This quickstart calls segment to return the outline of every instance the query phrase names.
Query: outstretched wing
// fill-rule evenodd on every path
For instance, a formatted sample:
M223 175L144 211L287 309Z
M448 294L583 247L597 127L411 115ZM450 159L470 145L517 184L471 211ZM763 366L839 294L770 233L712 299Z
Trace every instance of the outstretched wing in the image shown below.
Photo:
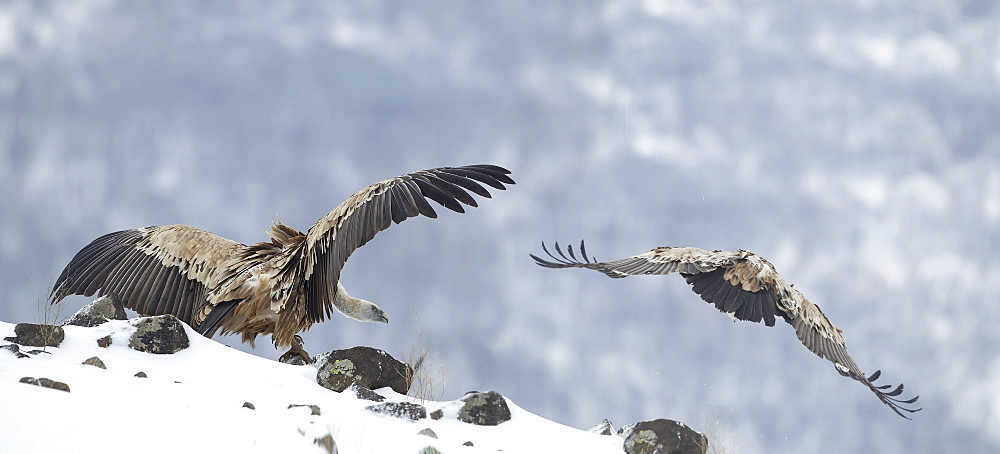
M543 249L552 260L546 260L531 254L538 265L551 268L568 268L573 267L594 269L616 279L634 275L664 275L676 272L682 274L704 300L714 305L721 311L741 320L764 323L769 326L775 325L775 316L781 314L778 304L780 299L774 291L773 266L746 251L710 251L689 247L660 247L639 255L607 262L598 262L587 257L584 244L581 240L580 248L581 258L577 258L571 246L564 253L557 243L555 249L557 256L552 253L542 244Z
M878 371L869 376L864 375L848 353L842 332L834 326L820 309L785 281L769 262L748 251L710 251L687 247L660 247L639 255L608 262L599 262L587 257L584 244L581 240L580 251L582 258L578 259L571 246L564 253L556 242L555 255L542 246L551 261L530 254L539 266L551 268L586 268L596 270L614 278L636 275L660 275L679 272L702 299L738 319L764 323L772 327L777 314L794 327L798 338L805 347L818 356L833 362L838 373L861 382L871 389L881 401L902 417L919 410L905 407L916 402L918 397L906 400L897 397L903 392L903 385L873 385L882 373Z
M923 408L907 408L906 405L913 404L918 400L919 396L904 400L899 397L905 388L903 384L894 387L890 384L880 385L873 384L881 376L881 371L877 370L868 377L864 374L849 354L841 331L834 326L820 309L818 305L813 304L799 292L793 289L800 303L796 316L785 318L795 329L797 338L813 353L832 362L839 373L862 383L875 393L880 400L900 416L909 419L906 414L919 411Z
M495 165L473 165L460 167L445 167L414 172L370 185L351 196L314 224L308 231L303 254L294 265L303 267L304 288L307 305L307 319L316 323L330 315L337 285L343 265L352 253L394 222L399 223L411 217L422 215L433 218L438 217L426 199L430 199L455 212L464 213L463 204L473 207L479 205L469 192L488 198L492 197L483 184L498 190L505 190L505 184L515 184L508 170Z
M50 295L50 302L54 303L73 293L86 296L112 294L128 308L145 315L172 314L192 326L197 326L196 316L206 304L207 290L215 287L224 276L225 270L224 262L244 245L196 228L184 225L172 225L140 228L110 233L98 238L79 251L58 277Z

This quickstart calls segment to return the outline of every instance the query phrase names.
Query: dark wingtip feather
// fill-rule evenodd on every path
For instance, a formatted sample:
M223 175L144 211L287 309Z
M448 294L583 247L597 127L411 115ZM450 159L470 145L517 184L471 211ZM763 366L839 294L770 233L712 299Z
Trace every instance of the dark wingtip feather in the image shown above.
M880 377L880 370L878 370L865 380L867 385L876 393L880 400L898 415L906 419L912 419L906 415L911 414L922 410L922 408L908 408L904 406L914 404L919 399L919 395L909 399L901 399L895 398L903 393L904 385L900 384L891 391L887 392L881 390L892 388L892 385L883 385L877 386L871 381Z

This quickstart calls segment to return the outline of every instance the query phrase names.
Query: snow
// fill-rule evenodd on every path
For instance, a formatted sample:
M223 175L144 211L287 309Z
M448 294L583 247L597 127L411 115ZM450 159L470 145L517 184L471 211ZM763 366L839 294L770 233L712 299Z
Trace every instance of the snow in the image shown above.
M388 388L375 390L390 402L414 402L425 406L429 412L442 408L444 415L440 420L425 419L415 422L377 414L365 409L376 403L356 398L349 392L337 393L316 385L314 367L289 365L251 355L203 337L185 325L191 346L172 355L158 355L136 351L127 346L134 328L129 321L111 321L92 328L65 326L66 338L58 347L47 347L44 352L20 359L7 350L0 350L0 427L4 427L3 450L9 452L102 452L326 452L313 441L330 433L340 453L415 453L429 445L443 452L622 452L623 440L617 436L602 436L551 422L524 410L508 400L512 419L497 426L477 426L456 420L461 401L444 402L424 401L401 395ZM48 378L68 384L71 393L18 383L23 376ZM93 355L102 358L107 370L81 363ZM0 337L13 336L15 324L0 322ZM318 405L322 414L313 417L309 408L289 405ZM110 347L98 347L97 338L112 336ZM417 433L427 427L436 432L437 440ZM252 403L256 409L243 408L244 401ZM134 376L141 370L148 378ZM21 347L22 353L36 347ZM462 445L471 440L473 447Z

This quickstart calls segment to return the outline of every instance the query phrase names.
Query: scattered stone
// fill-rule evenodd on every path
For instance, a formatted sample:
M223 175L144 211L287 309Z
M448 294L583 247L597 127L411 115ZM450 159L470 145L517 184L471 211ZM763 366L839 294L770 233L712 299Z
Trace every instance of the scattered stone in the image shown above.
M443 416L443 411L441 408L430 413L430 417L434 420L438 420L442 418Z
M616 432L611 422L607 419L603 419L603 420L588 430L588 432L594 433L602 435L615 435Z
M337 454L338 452L335 442L330 432L322 437L318 437L314 439L314 443L325 449L328 454Z
M30 356L21 352L19 346L16 344L8 344L6 345L0 346L0 349L9 351L14 354L18 358L25 358Z
M437 439L438 437L434 431L430 428L426 428L418 432L419 435L423 435L428 436L432 438Z
M368 388L358 384L359 383L352 383L348 389L350 391L354 393L356 397L366 400L377 402L383 402L385 399L385 397L375 392Z
M418 404L407 402L387 402L367 407L366 409L375 413L413 421L427 418L427 413L426 408Z
M69 386L65 383L42 377L38 378L30 377L24 377L19 380L19 382L63 391L70 392Z
M112 339L110 335L101 338L97 340L97 342L98 346L102 348L106 348L110 346L112 343Z
M296 404L292 404L287 407L288 409L300 407L308 407L311 411L312 416L321 416L321 410L319 406L315 405Z
M418 454L441 454L439 450L432 446L426 446L419 451Z
M96 356L86 359L81 363L85 365L90 365L98 367L102 369L106 369L106 367L102 360Z
M190 345L183 323L173 315L168 314L157 316L140 318L135 324L137 330L130 339L129 346L138 351L157 354L171 354L186 348Z
M505 399L502 395L494 391L484 393L476 392L467 393L462 399L464 403L463 407L459 410L458 419L464 422L476 425L487 426L495 426L511 419L510 411Z
M23 346L46 347L56 347L64 340L65 336L63 328L59 326L52 325L20 323L15 326L15 336L5 338L5 340L19 344Z
M247 409L255 410L255 406L251 403L247 401L248 402L244 402L242 406L244 408L249 408Z
M705 436L676 421L664 419L659 419L652 421L647 421L625 426L620 433L624 440L624 449L627 454L651 454L655 453L672 454L703 454L707 453L708 440Z
M141 371L140 371L133 375L136 377L143 378L147 378L147 374L145 372Z
M467 441L462 444L465 446L473 447L474 446L473 442L469 441Z
M325 354L318 355L313 365L318 368L317 381L320 385L332 390L340 392L348 388L353 382L372 390L388 386L398 393L404 395L408 392L413 370L410 366L395 359L383 351L369 347L359 346L344 350L335 350Z
M78 311L61 325L71 325L76 326L91 327L99 325L111 320L123 320L127 319L127 315L122 304L114 298L108 296L104 296L85 306Z

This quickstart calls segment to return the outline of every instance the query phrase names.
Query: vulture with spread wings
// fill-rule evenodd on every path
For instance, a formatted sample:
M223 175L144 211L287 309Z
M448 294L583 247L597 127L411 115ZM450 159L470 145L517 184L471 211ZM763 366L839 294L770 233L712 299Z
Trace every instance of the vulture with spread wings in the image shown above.
M464 213L463 204L476 208L477 202L468 192L487 198L492 197L484 185L500 190L514 183L506 169L492 165L473 165L461 167L444 167L414 172L367 186L344 201L304 233L277 222L267 232L272 240L248 246L187 225L154 226L110 233L94 240L75 255L56 281L49 300L54 304L70 294L111 294L129 308L145 315L173 314L208 337L220 329L224 333L240 333L244 342L252 343L257 335L271 334L276 347L291 346L296 334L329 317L335 307L347 316L362 321L387 322L386 314L372 303L349 295L339 281L343 266L353 252L389 226L415 216L437 217L427 198L455 212Z
M570 246L565 254L556 242L554 256L542 243L542 248L552 260L546 260L531 254L538 265L550 268L586 268L599 271L612 278L621 278L634 275L663 275L679 272L702 299L735 319L764 323L768 326L774 326L776 317L780 317L792 326L803 345L816 355L832 362L839 373L865 384L885 404L901 417L920 410L904 406L916 402L918 397L906 400L899 398L904 389L902 384L892 389L892 385L877 386L872 383L882 374L879 370L866 377L848 353L842 332L834 326L818 307L784 280L771 263L749 251L708 251L691 247L660 247L639 255L607 262L600 262L588 257L582 240L579 251L582 258L578 259Z

